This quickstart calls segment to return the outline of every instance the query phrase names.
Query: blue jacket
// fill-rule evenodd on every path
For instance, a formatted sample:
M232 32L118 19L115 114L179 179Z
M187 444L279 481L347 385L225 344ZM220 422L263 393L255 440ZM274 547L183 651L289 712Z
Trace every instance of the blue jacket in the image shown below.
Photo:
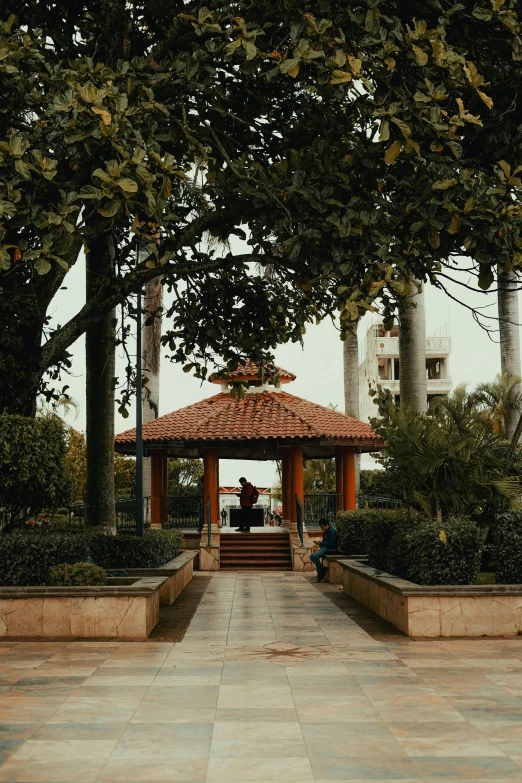
M327 551L327 554L334 554L338 552L339 537L336 529L330 524L329 528L324 531L322 541L322 547L326 547Z

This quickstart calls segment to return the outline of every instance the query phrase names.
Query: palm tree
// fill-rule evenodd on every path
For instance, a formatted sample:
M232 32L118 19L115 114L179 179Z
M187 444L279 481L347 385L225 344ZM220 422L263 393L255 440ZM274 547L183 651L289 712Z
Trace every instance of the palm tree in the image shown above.
M513 421L518 422L522 405L522 396L521 385L522 379L519 375L503 374L498 373L492 382L479 384L473 395L479 405L481 405L492 424L494 433L504 435L508 439L512 439L514 428L508 430L508 425Z
M425 351L426 347L425 309L423 285L417 281L411 281L412 290L408 297L409 306L404 307L400 315L399 322L400 385L400 405L422 413L427 410L427 383Z
M521 363L518 294L518 284L516 272L502 272L498 271L498 309L501 357L501 371L502 375L519 378L513 389L513 395L519 394L522 390L521 381L522 370ZM519 410L513 410L506 411L504 418L506 438L512 438L520 416Z
M359 367L358 334L357 335L359 319L354 323L353 330L346 333L346 338L343 343L344 390L345 415L359 418ZM356 494L360 495L360 455L356 456Z
M163 294L162 277L149 281L145 284L144 307L142 331L142 358L143 374L148 380L142 392L142 413L143 423L153 420L159 416L160 388L160 371L161 337L162 322L161 313ZM151 470L150 457L143 459L143 494L146 498L151 495Z

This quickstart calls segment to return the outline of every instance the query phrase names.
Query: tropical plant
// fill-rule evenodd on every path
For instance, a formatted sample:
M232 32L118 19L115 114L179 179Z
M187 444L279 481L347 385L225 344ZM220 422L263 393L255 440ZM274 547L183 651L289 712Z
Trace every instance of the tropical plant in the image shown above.
M463 385L456 388L449 398L439 398L424 415L407 408L398 408L377 389L382 418L374 418L371 423L386 442L386 450L377 458L395 480L398 489L406 503L423 510L429 518L441 520L447 515L489 517L498 510L519 506L520 460L518 451L514 458L510 458L509 443L495 433L473 395L469 395Z
M474 392L474 396L478 404L483 406L485 413L490 420L495 434L511 438L514 433L514 429L507 430L506 423L513 418L517 424L522 407L522 393L519 386L522 381L521 376L498 373L492 382L482 383L477 386Z

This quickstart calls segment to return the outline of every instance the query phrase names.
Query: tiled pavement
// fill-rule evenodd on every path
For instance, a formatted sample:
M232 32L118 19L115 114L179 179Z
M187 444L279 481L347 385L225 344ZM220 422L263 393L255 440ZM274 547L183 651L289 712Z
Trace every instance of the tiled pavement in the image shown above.
M415 642L393 634L380 641L367 633L303 575L275 573L237 574L227 572L214 574L182 643L0 643L0 783L272 783L330 783L341 781L394 781L399 782L522 781L522 640L467 640Z

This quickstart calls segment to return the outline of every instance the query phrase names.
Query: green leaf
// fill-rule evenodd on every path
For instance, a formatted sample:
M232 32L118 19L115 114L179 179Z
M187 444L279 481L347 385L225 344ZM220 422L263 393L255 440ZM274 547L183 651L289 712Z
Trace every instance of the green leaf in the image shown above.
M9 201L5 200L0 200L0 217L4 216L13 217L15 216L17 211L15 204Z
M247 54L247 60L253 60L256 56L257 52L257 48L253 41L247 40L246 42L244 39L243 44Z
M422 49L415 45L411 45L414 52L416 61L419 66L425 66L428 62L428 54Z
M29 165L24 162L21 158L15 159L15 168L18 173L26 179L31 179L31 171Z
M300 60L296 58L291 58L284 61L279 67L281 73L286 74L293 70L300 64Z
M445 190L459 183L457 178L450 178L448 179L438 180L432 184L432 189Z
M369 32L375 35L379 34L380 28L380 14L376 8L371 8L367 13L365 19L365 29Z
M34 263L34 268L39 275L45 275L50 271L51 267L50 262L45 258L41 257Z
M494 274L491 267L484 265L480 265L478 283L479 287L483 290L486 290L490 288L494 281Z
M395 141L386 149L384 157L385 163L389 164L393 164L398 157L401 151L402 147L402 143L399 141Z
M391 117L391 121L398 126L402 133L405 139L411 137L411 130L408 124L404 121L395 117Z
M117 214L123 202L119 200L114 199L114 200L110 202L108 206L98 209L99 214L103 216L108 218L113 217Z
M381 123L379 136L378 141L381 142L389 140L390 135L389 126L389 121L384 119Z
M121 189L125 191L125 192L134 193L138 191L138 184L133 180L129 178L124 178L117 180L117 185L119 185Z
M240 38L227 44L225 48L225 52L227 56L231 56L242 44L242 39Z
M338 84L345 83L351 81L352 77L351 73L345 71L339 70L333 70L333 77L330 81L331 84Z

